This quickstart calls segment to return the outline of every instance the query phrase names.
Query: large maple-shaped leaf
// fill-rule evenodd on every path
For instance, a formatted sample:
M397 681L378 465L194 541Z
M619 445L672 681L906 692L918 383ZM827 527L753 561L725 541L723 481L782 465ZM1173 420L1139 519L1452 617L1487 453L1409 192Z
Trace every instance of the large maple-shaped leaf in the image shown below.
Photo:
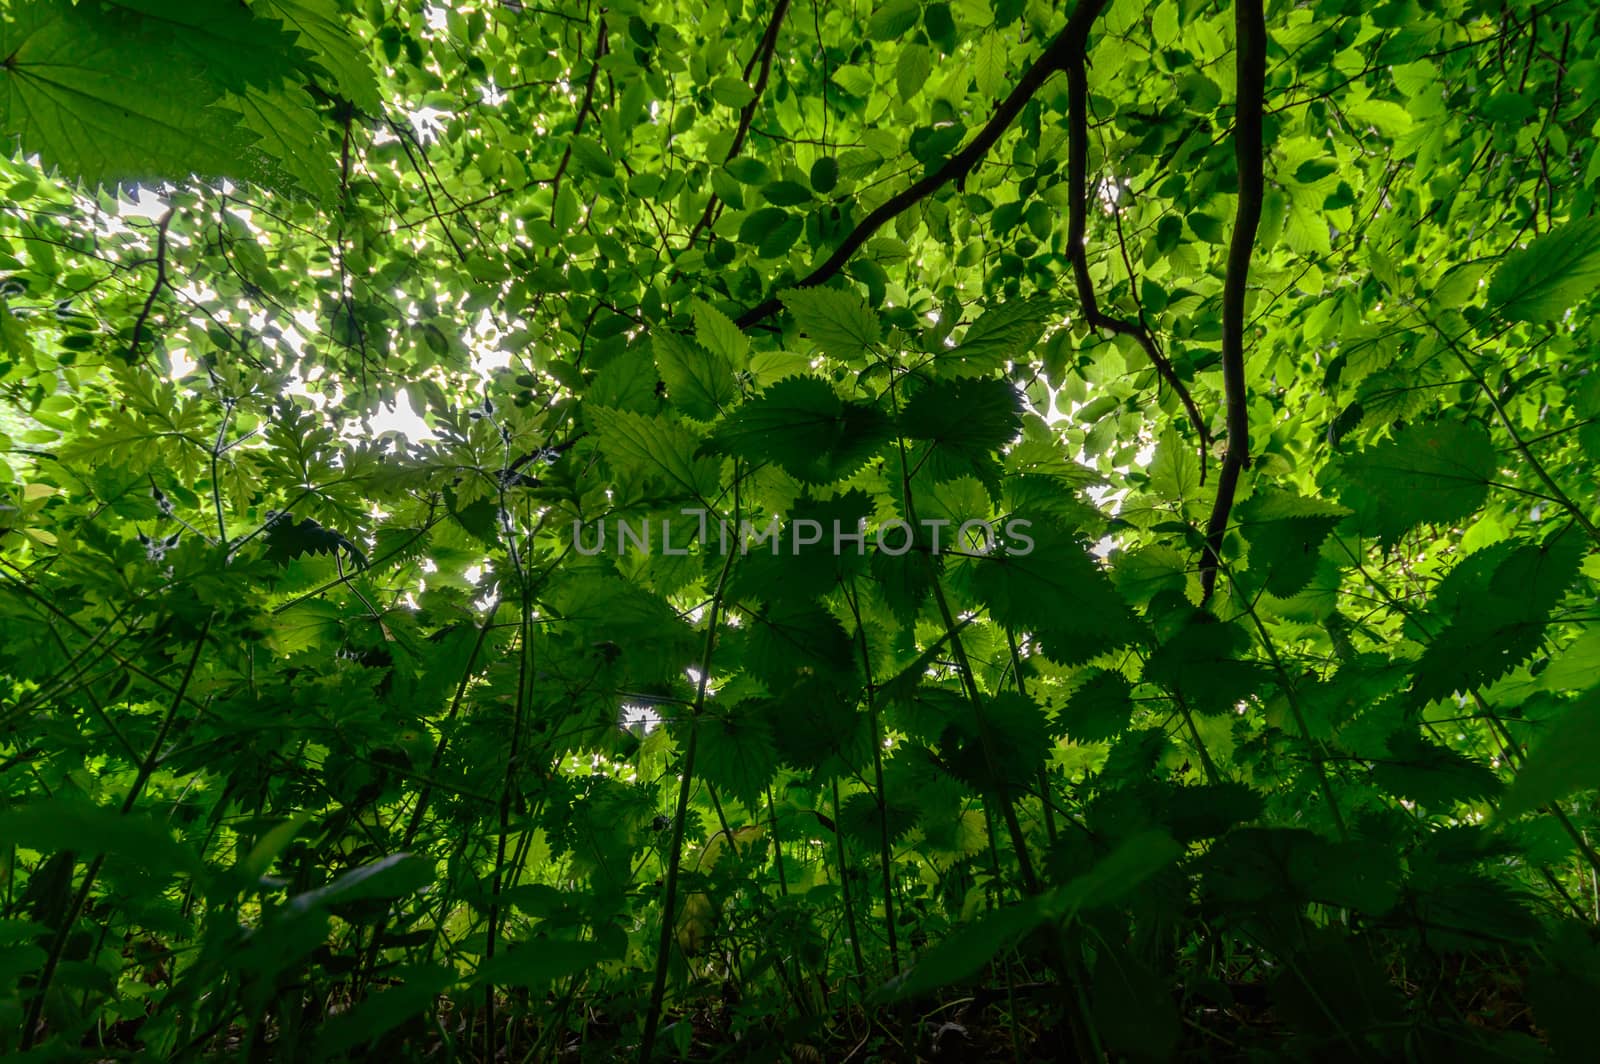
M375 76L360 41L346 26L334 0L265 0L261 7L297 33L300 46L314 53L315 61L332 77L332 87L363 111L375 114L383 109Z
M183 53L222 89L241 95L253 89L271 91L293 79L312 54L296 44L296 34L274 18L257 16L244 3L186 0L116 0L105 7L124 10L140 15L142 27Z

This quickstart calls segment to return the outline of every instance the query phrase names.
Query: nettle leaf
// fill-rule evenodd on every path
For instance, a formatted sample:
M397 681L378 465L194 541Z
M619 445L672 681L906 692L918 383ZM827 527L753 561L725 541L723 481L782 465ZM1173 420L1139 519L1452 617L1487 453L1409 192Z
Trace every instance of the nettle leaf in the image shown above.
M748 614L744 666L753 674L777 685L792 683L797 675L846 674L853 668L853 646L842 624L821 605L809 600L782 599Z
M1394 733L1387 741L1388 754L1373 766L1374 783L1389 793L1415 801L1431 809L1445 809L1456 802L1495 797L1503 789L1500 780L1488 767L1449 748L1427 740L1415 731L1409 729Z
M1340 465L1337 482L1341 502L1353 511L1359 529L1377 535L1385 548L1392 547L1406 532L1420 524L1450 522L1469 516L1483 504L1496 467L1495 446L1486 428L1479 423L1449 419L1409 425L1390 440L1346 457Z
M695 300L692 306L692 313L697 341L708 350L722 357L734 368L744 367L749 361L750 346L748 338L743 334L735 323L719 310L701 300Z
M365 112L376 115L382 111L383 105L377 81L363 43L346 25L335 0L263 0L261 7L298 34L300 46L313 54L315 61L331 78L331 88Z
M1041 709L1029 699L1007 690L986 701L981 724L970 702L963 702L962 711L944 730L940 740L945 762L956 776L981 789L998 793L1001 782L1010 790L1025 786L1036 777L1050 747L1049 723ZM986 729L990 738L987 744L982 740Z
M1196 712L1217 715L1236 711L1237 706L1260 688L1268 674L1267 666L1245 657L1251 642L1248 634L1239 624L1223 622L1204 612L1195 610L1184 624L1145 659L1144 679L1162 685L1184 700Z
M945 481L972 474L987 483L992 493L998 495L999 471L993 453L1016 438L1021 430L1021 397L1008 380L960 378L925 384L911 396L900 413L899 428L903 436L923 443L907 456L912 469L929 475L935 481Z
M714 430L709 443L720 451L758 462L773 462L802 482L817 484L833 483L859 470L891 437L891 420L876 406L841 399L827 381L814 376L783 378L724 418Z
M703 442L682 424L627 411L594 406L586 411L595 426L601 451L620 471L632 469L655 473L688 495L704 500L717 496L720 479L719 462L697 455Z
M757 808L777 769L778 757L770 725L761 713L762 705L746 701L728 710L710 710L695 723L697 748L696 755L697 771L716 787L752 808Z
M1054 302L1043 298L1010 300L987 309L966 331L958 345L938 353L934 362L938 373L951 376L984 375L1004 369L1007 363L1026 360L1056 311Z
M825 354L848 365L859 365L880 340L880 324L877 316L856 293L833 288L814 287L786 290L780 293L783 303L793 315L802 333L810 337Z
M1335 504L1280 491L1259 491L1237 509L1240 530L1250 545L1250 574L1265 578L1265 588L1274 595L1284 599L1297 593L1309 583L1316 569L1321 545L1349 510Z
M612 958L615 954L603 942L551 939L545 938L518 944L505 952L483 962L473 976L474 985L505 987L541 988L559 980L593 969L598 963Z
M1595 767L1600 764L1600 692L1592 690L1564 708L1561 714L1543 727L1541 733L1500 803L1498 814L1504 818L1513 818L1573 795L1600 787L1600 774Z
M0 128L17 136L24 152L36 154L74 179L100 184L199 173L210 177L243 176L241 160L250 141L232 114L218 106L225 90L175 37L153 32L150 22L127 10L53 0L8 9L9 19L0 30L0 52L8 58L0 72Z
M731 363L725 355L713 352L690 338L660 330L651 340L662 379L667 385L669 400L687 415L701 421L711 421L737 397L737 387Z
M1064 709L1055 719L1055 733L1079 742L1092 742L1110 739L1121 733L1129 724L1134 709L1131 683L1119 672L1097 669L1091 671L1087 680L1074 689Z
M1543 322L1556 320L1571 306L1592 295L1600 286L1600 218L1586 217L1570 221L1561 227L1536 238L1526 246L1507 256L1493 276L1487 292L1490 305L1504 316L1518 321Z
M1445 618L1448 623L1428 640L1415 667L1412 694L1419 703L1444 698L1455 692L1469 692L1493 682L1526 661L1538 649L1554 609L1576 576L1588 545L1580 529L1568 526L1539 545L1505 543L1467 557L1442 581L1430 608L1430 615Z
M167 824L142 812L126 814L115 808L57 797L0 811L0 834L8 843L46 853L70 850L82 855L105 854L137 859L144 869L165 874L202 873L205 868L196 852L174 838Z
M973 586L997 623L1014 630L1033 634L1046 656L1064 665L1082 662L1136 639L1138 629L1132 614L1103 571L1095 563L1085 548L1065 530L1037 523L1025 533L1033 540L1030 550L1015 537L1001 537L1002 549L974 563Z
M227 91L243 95L252 89L273 90L294 77L304 61L312 59L312 52L296 45L297 35L276 19L259 17L244 5L189 3L184 0L118 0L113 6L147 16L145 26L185 52Z

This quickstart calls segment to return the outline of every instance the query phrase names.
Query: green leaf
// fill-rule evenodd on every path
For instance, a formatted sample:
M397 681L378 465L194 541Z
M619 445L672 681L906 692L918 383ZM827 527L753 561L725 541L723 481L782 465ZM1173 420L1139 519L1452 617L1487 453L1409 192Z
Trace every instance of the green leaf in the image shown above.
M1128 726L1134 709L1131 684L1121 673L1098 669L1092 671L1086 681L1074 689L1064 709L1055 722L1057 733L1078 742L1094 742L1113 738Z
M901 101L909 101L923 88L932 72L932 62L930 50L925 45L913 43L903 47L896 63L895 73L897 90Z
M1295 595L1310 582L1318 564L1321 545L1349 510L1338 505L1284 491L1259 491L1237 509L1240 530L1250 545L1250 574L1265 579L1265 587L1273 595L1285 598Z
M332 79L330 87L369 115L378 115L384 109L376 77L366 55L366 46L348 28L335 0L263 0L259 7L299 34L299 45L312 53L316 61Z
M1420 524L1456 521L1469 515L1482 505L1496 467L1495 446L1487 430L1479 423L1447 419L1409 425L1390 440L1345 458L1340 467L1338 484L1341 502L1352 510L1361 530L1376 534L1384 547L1392 547L1406 532Z
M384 983L398 983L371 995L348 1010L321 1023L316 1032L316 1046L318 1053L330 1058L339 1058L360 1046L369 1045L409 1019L429 1011L460 978L453 969L434 967L390 969Z
M541 989L557 981L581 974L613 956L612 952L599 942L550 939L541 939L518 944L479 965L472 978L473 985L509 988Z
M1554 721L1546 724L1499 805L1498 816L1509 819L1536 810L1574 794L1600 788L1600 774L1595 769L1600 763L1600 692L1592 690L1565 707Z
M1008 363L1026 361L1056 309L1052 301L1037 299L1010 300L990 307L968 328L957 346L939 353L936 364L940 373L952 375L982 375L1002 370Z
M1571 526L1550 536L1542 545L1506 543L1468 556L1440 584L1429 612L1448 621L1426 644L1416 664L1412 693L1418 704L1445 698L1455 692L1469 692L1491 683L1526 661L1538 649L1553 611L1576 575L1587 545L1581 531Z
M711 86L711 94L718 103L740 110L755 99L754 90L742 79L731 76L724 76L716 79Z
M989 32L976 47L973 57L973 69L976 89L980 96L993 100L997 99L1005 82L1007 70L1006 44L999 33Z
M1026 553L1016 537L1001 537L1011 547L975 562L974 587L996 621L1016 631L1033 633L1046 656L1063 665L1083 662L1134 639L1137 629L1130 611L1086 550L1066 530L1037 522L1024 532L1034 543Z
M604 147L595 139L580 135L574 135L569 139L572 161L578 169L603 179L616 177L616 166Z
M753 808L758 806L778 767L778 757L770 726L757 711L755 703L744 703L730 711L707 713L696 722L696 770L720 790Z
M47 854L67 850L80 854L107 854L137 860L141 868L169 874L202 872L204 867L195 851L175 840L165 823L138 811L125 814L117 809L59 797L0 811L0 834L8 843Z
M920 958L910 971L889 981L878 991L883 1000L894 1001L919 998L950 984L972 980L997 955L1012 948L1045 920L1043 907L1039 899L1028 900L984 914L953 932Z
M833 288L813 287L785 290L779 295L794 317L802 333L810 337L828 356L850 364L856 364L879 343L880 327L878 317L856 293Z
M723 357L732 367L744 367L749 359L750 345L748 339L733 321L720 311L704 301L696 300L692 307L692 315L695 326L696 338L705 348Z
M796 182L784 180L780 180L765 185L762 190L762 194L770 203L781 206L797 206L809 204L812 200L811 190Z
M625 411L591 407L588 413L596 427L602 453L622 471L632 469L654 471L687 495L702 499L714 496L720 476L716 461L696 456L701 440L684 426L662 419Z
M868 37L875 41L888 41L899 37L917 23L921 12L920 0L889 0L874 12L868 23Z
M1393 734L1387 742L1388 754L1374 766L1373 777L1378 786L1392 794L1413 800L1432 810L1448 809L1455 802L1494 797L1500 793L1503 785L1488 767L1453 750L1423 738L1416 731L1407 729Z
M1518 321L1543 322L1555 320L1572 305L1592 295L1600 283L1600 218L1588 217L1570 221L1557 229L1537 237L1525 247L1511 253L1495 272L1488 289L1488 303L1505 317Z
M731 363L723 355L714 353L689 338L663 330L656 333L652 343L662 379L666 384L670 401L687 415L701 421L713 421L725 405L730 404L738 394Z
M772 462L803 482L817 484L833 483L855 472L871 458L890 437L890 420L875 406L841 400L828 381L808 376L782 379L726 416L713 432L711 440L720 451L760 462Z
M287 902L288 910L297 913L305 913L327 907L374 899L396 898L419 890L434 881L434 872L430 861L405 853L396 853L378 859L344 874L325 886L293 896Z
M924 442L910 459L911 464L937 482L974 474L998 493L998 463L993 454L1018 436L1021 430L1021 397L1009 381L1002 379L959 378L928 383L912 394L899 415L900 431L906 438Z
M242 176L241 158L249 141L232 115L219 106L224 88L196 65L182 47L153 33L147 23L131 12L57 0L43 0L10 10L11 19L0 30L0 52L8 58L0 72L0 128L17 136L24 152L37 154L72 178L98 184L199 174L213 177Z

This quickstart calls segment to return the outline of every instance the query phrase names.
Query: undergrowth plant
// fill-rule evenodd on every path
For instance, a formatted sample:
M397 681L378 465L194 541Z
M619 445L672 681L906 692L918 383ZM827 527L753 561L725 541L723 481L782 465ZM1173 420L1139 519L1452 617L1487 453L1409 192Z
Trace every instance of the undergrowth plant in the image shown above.
M1589 1060L1600 984L1600 552L1599 220L1600 10L1584 0L1541 1L735 0L0 0L0 1050L11 1060Z

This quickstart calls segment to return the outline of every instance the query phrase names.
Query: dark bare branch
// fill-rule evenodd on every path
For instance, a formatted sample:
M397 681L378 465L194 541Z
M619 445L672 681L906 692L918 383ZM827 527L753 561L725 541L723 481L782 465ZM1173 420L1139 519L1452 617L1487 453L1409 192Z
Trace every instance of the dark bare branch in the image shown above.
M1222 363L1226 410L1227 446L1219 474L1216 498L1208 520L1200 573L1204 597L1208 601L1215 588L1222 548L1240 476L1249 461L1248 410L1244 355L1245 307L1249 268L1262 207L1264 188L1263 116L1267 35L1262 0L1235 0L1237 105L1234 137L1238 176L1238 200L1227 262L1223 296Z

